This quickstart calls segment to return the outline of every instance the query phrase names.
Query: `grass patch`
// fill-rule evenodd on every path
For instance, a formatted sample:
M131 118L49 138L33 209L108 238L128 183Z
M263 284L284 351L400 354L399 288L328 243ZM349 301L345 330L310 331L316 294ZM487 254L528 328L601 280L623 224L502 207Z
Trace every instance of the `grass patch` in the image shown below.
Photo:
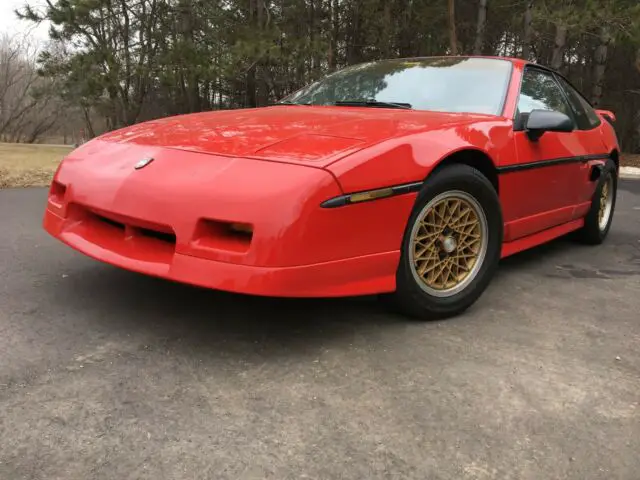
M22 144L0 143L0 188L36 186L48 186L60 161L72 150L72 146L41 145Z

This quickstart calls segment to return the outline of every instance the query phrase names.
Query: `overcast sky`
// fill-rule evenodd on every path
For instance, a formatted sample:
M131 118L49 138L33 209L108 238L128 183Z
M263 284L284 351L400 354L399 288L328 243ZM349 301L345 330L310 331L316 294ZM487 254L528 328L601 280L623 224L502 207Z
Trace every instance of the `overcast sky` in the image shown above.
M36 27L30 22L26 22L18 20L13 11L17 8L21 8L27 2L31 5L37 6L45 3L41 0L0 0L0 34L6 33L13 34L30 32L38 42L46 41L48 37L47 33L48 29L48 25L41 25Z

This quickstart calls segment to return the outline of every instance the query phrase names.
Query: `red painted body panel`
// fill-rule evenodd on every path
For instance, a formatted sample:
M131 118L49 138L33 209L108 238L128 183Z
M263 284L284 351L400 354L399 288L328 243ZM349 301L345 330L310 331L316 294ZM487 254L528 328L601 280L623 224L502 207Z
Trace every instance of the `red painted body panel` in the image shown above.
M101 136L73 151L60 165L51 187L44 222L45 229L56 238L88 256L130 270L205 287L262 295L293 296L327 296L358 295L393 291L403 234L417 195L412 193L336 208L321 208L321 202L348 193L424 180L436 166L458 151L473 150L487 157L497 168L561 157L608 153L618 148L614 131L606 121L596 130L572 135L546 134L534 145L521 132L513 132L513 119L524 61L513 60L514 68L502 115L498 116L368 108L309 106L285 106L184 115L143 123ZM590 166L603 159L500 174L499 191L505 225L504 257L580 227L595 186L589 179ZM252 235L230 231L230 224L251 225ZM134 168L145 156L155 159L142 169Z
M100 141L149 147L163 147L201 153L302 164L321 168L345 156L387 139L435 129L441 129L492 117L480 115L441 113L437 112L376 109L373 113L370 108L351 108L327 106L292 106L282 105L261 108L208 112L177 116L142 123L103 135Z
M504 242L501 253L501 258L505 258L517 253L534 247L550 241L556 238L581 228L584 224L584 219L580 218L548 229L543 230L511 242Z
M286 267L266 267L219 261L173 252L169 250L159 242L147 241L138 238L127 242L113 239L114 233L105 226L89 225L78 222L69 224L65 219L47 210L44 226L49 233L75 249L95 259L136 272L203 287L256 295L291 297L327 297L349 295L363 295L372 293L393 291L395 287L395 271L399 258L399 252L380 253L315 264Z
M511 121L495 117L485 117L452 126L446 126L388 141L352 155L327 167L336 177L345 192L359 191L390 185L419 181L425 179L434 167L447 157L460 150L476 150L487 154L497 166L510 163L516 154L511 141L513 135Z

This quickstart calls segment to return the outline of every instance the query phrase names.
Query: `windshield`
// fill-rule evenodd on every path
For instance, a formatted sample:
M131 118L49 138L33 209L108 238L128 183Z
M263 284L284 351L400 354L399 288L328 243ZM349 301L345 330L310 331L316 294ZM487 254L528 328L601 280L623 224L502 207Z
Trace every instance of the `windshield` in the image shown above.
M320 105L335 105L345 101L350 107L359 102L364 106L375 106L384 107L383 103L408 104L414 109L448 112L463 112L500 115L511 74L511 62L499 59L452 57L439 57L377 61L351 66L327 76L283 99L285 103Z

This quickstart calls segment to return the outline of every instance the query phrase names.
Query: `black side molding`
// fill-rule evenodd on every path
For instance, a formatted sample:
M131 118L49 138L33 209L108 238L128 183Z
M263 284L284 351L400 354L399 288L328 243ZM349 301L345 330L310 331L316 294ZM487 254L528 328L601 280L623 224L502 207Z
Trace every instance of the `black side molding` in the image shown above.
M610 154L593 154L584 156L564 157L558 158L526 163L505 166L497 168L498 173L502 174L540 168L572 163L585 163L591 160L604 160L610 158Z
M419 192L423 184L422 180L415 182L350 193L331 198L321 203L321 208L333 208L385 198L410 193ZM520 164L510 165L496 168L499 174L503 174L564 164L573 163L585 163L591 160L605 160L610 158L610 154L591 154L590 155L558 158ZM594 173L592 168L591 176L593 177Z

